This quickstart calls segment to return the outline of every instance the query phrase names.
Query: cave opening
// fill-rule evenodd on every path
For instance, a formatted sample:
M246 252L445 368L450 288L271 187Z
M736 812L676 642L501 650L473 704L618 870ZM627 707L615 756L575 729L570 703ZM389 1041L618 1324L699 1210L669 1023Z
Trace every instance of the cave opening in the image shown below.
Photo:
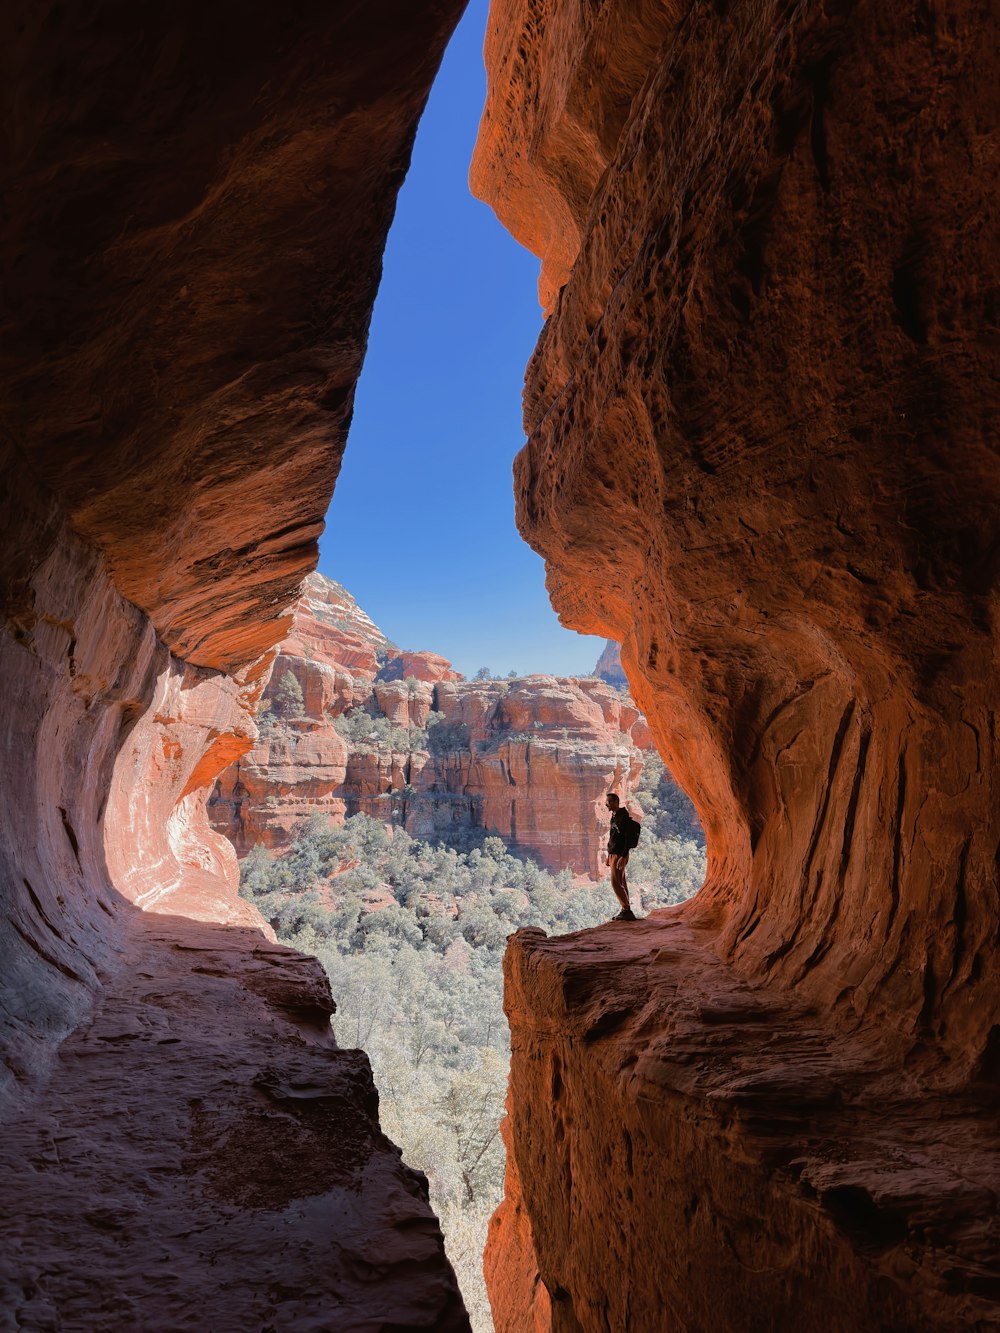
M519 528L547 562L549 592L567 623L616 639L650 726L711 827L712 867L703 892L652 922L574 934L518 930L503 954L512 1050L505 1191L486 1256L499 1327L706 1328L950 1330L996 1324L998 897L995 370L997 19L982 5L768 3L526 3L496 3L489 58L493 118L473 174L507 227L541 257L546 322L529 365L515 487ZM310 584L311 625L281 619L310 570L343 447L392 211L421 111L462 0L283 7L252 0L137 6L12 3L0 9L4 290L0 785L0 1302L21 1328L314 1327L330 1323L466 1331L467 1320L426 1194L379 1127L367 1060L330 1040L331 982L316 961L339 914L364 938L365 974L334 976L347 1037L362 1040L378 1012L398 1031L398 1116L429 1109L416 1138L453 1166L454 1197L477 1203L476 1171L499 1151L480 1134L502 1045L490 1020L504 933L528 900L574 910L588 895L513 853L493 825L526 843L543 830L544 800L516 801L527 780L565 796L572 759L596 753L601 788L626 715L622 696L581 684L577 713L541 743L522 687L491 674L532 664L484 656L491 678L456 682L436 652L400 650L355 606ZM271 647L290 642L260 738L283 772L261 804L280 829L289 795L342 792L346 821L250 863L243 885L306 952L284 948L238 885L237 856L208 813L254 827L253 724ZM374 533L410 573L416 525L406 517ZM582 750L577 725L589 706L618 723L605 749ZM417 817L479 831L466 850L418 835ZM396 1022L397 978L416 977L427 1003ZM588 834L590 799L549 825ZM348 642L336 666L320 660L331 626ZM353 876L351 894L333 894L327 867ZM448 561L427 578L440 601ZM327 721L332 690L352 703ZM479 1036L475 1067L458 1053Z
M338 1009L333 1028L340 1044L364 1049L373 1063L383 1127L409 1164L424 1171L475 1329L492 1328L481 1262L488 1221L503 1194L504 1148L500 1137L510 1040L502 1007L502 957L507 934L525 925L561 934L607 922L619 909L607 885L605 793L616 790L644 822L640 846L631 859L631 898L640 915L691 896L705 878L705 838L691 804L665 771L611 641L562 629L548 600L541 561L514 528L510 463L524 439L520 403L524 372L543 319L537 296L538 263L469 192L468 174L486 91L481 51L489 3L475 0L457 27L431 90L391 227L348 439L320 548L319 570L309 580L260 702L260 744L218 780L208 804L212 824L232 840L241 860L244 893L286 943L323 961Z

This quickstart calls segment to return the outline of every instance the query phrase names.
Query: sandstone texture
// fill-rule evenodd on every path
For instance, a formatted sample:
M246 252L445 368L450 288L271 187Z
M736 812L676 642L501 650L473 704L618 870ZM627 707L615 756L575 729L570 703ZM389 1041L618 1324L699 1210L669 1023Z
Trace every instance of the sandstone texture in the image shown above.
M630 1122L640 996L608 978L621 1075L603 1083L595 1048L578 1042L559 1077L574 1107L603 1088L605 1122L629 1126L635 1160L651 1163L659 1196L617 1206L607 1227L569 1247L564 1211L584 1172L609 1173L597 1126L578 1115L562 1131L530 1104L542 1048L517 1036L557 1021L530 941L515 947L510 1132L541 1274L553 1299L552 1327L606 1329L619 1279L606 1246L641 1247L669 1216L672 1247L659 1295L636 1280L631 1327L661 1328L658 1299L683 1328L717 1327L726 1301L734 1328L769 1327L760 1311L799 1284L799 1328L820 1325L830 1271L839 1265L854 1306L837 1314L843 1328L984 1326L997 1319L1000 1271L990 1196L957 1187L949 1145L935 1132L920 1142L926 1174L909 1194L892 1158L918 1118L948 1105L966 1118L962 1171L975 1183L991 1178L1000 999L997 922L1000 815L997 786L997 358L998 12L976 0L775 3L771 0L656 6L496 0L486 45L491 88L471 178L513 232L543 258L542 298L550 313L527 374L525 448L514 467L519 527L545 559L552 600L567 625L620 640L626 675L667 763L695 801L709 842L709 879L697 899L639 937L648 955L686 929L702 942L682 966L750 988L765 1007L809 1013L809 1049L757 1046L758 1078L785 1089L786 1150L801 1131L815 1046L839 1053L829 1077L843 1104L843 1133L864 1145L828 1218L813 1205L824 1189L758 1153L749 1125L733 1118L727 1145L708 1133L680 1170L656 1147L667 1119L698 1124L715 1093L696 1077L698 1051L688 1080ZM670 1284L704 1264L705 1249L679 1220L726 1172L733 1197L771 1197L761 1214L785 1217L784 1250L739 1253L719 1286L682 1301ZM562 1198L533 1189L571 1149ZM853 1093L860 1075L897 1092L881 1106ZM743 1020L721 1012L710 1039L725 1048ZM606 1197L581 1184L580 1207L600 1218ZM678 1001L664 991L658 1023L669 1032ZM488 1258L495 1291L503 1258ZM842 1257L826 1249L832 1224Z
M189 663L231 670L262 654L282 636L282 617L317 558L316 543L339 467L395 196L408 164L414 130L446 40L462 8L460 0L436 0L416 7L394 0L359 7L311 3L293 16L260 1L129 9L105 0L83 8L16 0L4 9L1 32L3 117L10 133L2 180L8 204L0 250L6 280L0 356L7 437L19 460L52 494L75 528L106 556L119 591L149 616L165 645Z
M325 975L317 961L265 941L259 933L165 915L141 918L91 1014L61 1046L43 1100L7 1123L0 1139L0 1296L5 1328L164 1332L302 1328L371 1333L392 1328L469 1330L454 1277L441 1257L441 1231L427 1204L426 1180L402 1164L398 1150L379 1132L377 1097L364 1053L337 1049L328 1023L333 1007Z
M995 1203L1000 1177L995 1097L923 1092L886 1065L865 1041L832 1041L823 1018L790 997L749 985L718 957L713 936L668 909L632 926L618 923L549 941L541 931L519 931L505 957L505 994L513 1047L506 1198L491 1222L485 1269L499 1329L736 1330L758 1333L896 1333L996 1328L1000 1233Z
M204 804L217 776L254 744L253 714L287 610L310 566L343 447L387 230L420 112L461 2L307 7L289 14L261 4L127 8L101 0L90 6L12 3L0 15L0 92L4 121L0 391L5 427L0 445L0 668L7 692L0 736L0 1115L2 1119L3 1323L26 1329L318 1327L341 1300L349 1328L467 1326L423 1189L379 1135L364 1059L333 1047L324 1029L332 1004L312 964L268 942L266 926L238 897L235 853L209 825ZM278 1185L272 1147L240 1136L261 1110L298 1145L299 1165Z
M217 780L207 806L214 830L229 837L241 856L258 843L277 850L287 845L311 814L326 814L338 822L361 811L422 838L456 837L469 830L494 832L536 856L546 867L602 878L607 831L606 792L613 788L627 801L642 774L642 752L653 745L647 724L629 698L600 680L530 676L516 680L465 682L442 656L401 651L390 642L340 585L315 573L307 579L287 638L281 643L262 702L276 709L282 681L290 671L302 689L303 713L263 727L255 747ZM370 735L363 725L346 738L334 720L360 708L372 717ZM388 736L377 729L392 723Z

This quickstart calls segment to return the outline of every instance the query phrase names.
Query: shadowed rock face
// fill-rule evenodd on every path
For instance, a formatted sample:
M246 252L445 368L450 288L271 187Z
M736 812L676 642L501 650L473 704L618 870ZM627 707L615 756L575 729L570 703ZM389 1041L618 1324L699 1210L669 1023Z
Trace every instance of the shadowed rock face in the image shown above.
M546 258L550 314L528 372L524 409L529 440L515 467L519 527L546 559L549 590L562 618L577 629L618 638L630 684L672 771L693 796L708 837L711 869L704 893L677 913L747 986L813 1010L821 1030L844 1037L839 1081L868 1059L919 1098L936 1089L967 1098L971 1120L985 1115L1000 1030L997 940L998 849L996 611L998 491L995 305L997 286L997 14L981 3L776 4L769 0L663 7L642 51L629 41L636 5L496 2L487 47L492 86L472 178L514 233ZM514 955L512 1137L543 1277L554 1300L553 1327L600 1327L601 1294L569 1284L560 1234L537 1214L556 1185L550 1121L530 1120L528 1075L548 1051L541 945L525 938ZM904 1201L879 1203L879 1171L892 1154L884 1142L869 1159L845 1144L845 1199L867 1200L886 1255L921 1245L921 1211L952 1186L926 1180ZM990 1302L997 1294L997 1236L965 1246L924 1314L928 1328L971 1317L962 1291ZM604 1197L607 1160L586 1130L575 1129L572 1189L638 1243L650 1224L640 1206ZM704 1144L704 1172L767 1205L736 1166L741 1148ZM635 1053L622 1036L607 1114L616 1121L643 1093L623 1072ZM878 1310L871 1295L836 1327L909 1326L906 1312ZM728 1095L695 1080L680 1095L693 1118ZM684 1305L677 1289L663 1297L683 1328L710 1324L707 1307ZM737 1253L721 1264L718 1299L746 1279ZM809 1268L819 1252L801 1238L780 1262ZM977 1171L995 1175L981 1119ZM601 136L591 121L602 105L620 108ZM634 999L613 995L607 1006L628 1014ZM700 1190L694 1174L662 1188ZM588 1079L588 1060L575 1053L575 1079ZM867 1252L845 1223L842 1244ZM905 1305L907 1273L892 1278Z
M42 1099L6 1121L0 1143L0 1290L4 1310L19 1328L195 1330L264 1328L369 1330L390 1327L469 1330L459 1295L442 1255L440 1229L427 1204L426 1180L408 1168L378 1127L378 1100L365 1054L337 1049L328 1023L333 1006L319 962L265 941L259 933L160 914L127 939L115 982L102 988L94 1013L67 1038ZM25 1225L24 1189L30 1196L30 1226Z
M414 126L460 3L446 0L416 7L394 0L368 6L310 3L294 14L255 3L65 6L24 3L6 5L3 17L3 115L9 134L5 176L9 210L0 249L5 273L5 307L0 335L7 437L27 470L52 491L75 528L105 554L120 592L148 614L166 646L192 664L232 670L263 653L282 635L281 616L316 560L316 544L339 465L395 196L408 164Z
M222 1025L261 970L250 956L259 946L282 972L279 1009L312 1009L320 978L261 937L265 926L238 898L232 846L209 828L203 803L216 777L254 742L252 712L302 577L311 568L346 434L385 238L422 105L462 3L307 4L291 13L268 4L34 5L15 1L0 16L0 92L5 130L0 334L2 609L0 664L6 695L0 738L0 1104L9 1126L0 1189L17 1240L3 1249L4 1305L24 1327L169 1327L302 1326L335 1305L341 1326L468 1327L426 1198L378 1134L367 1074L326 1036L310 1041L262 1007L249 1027L232 1026L230 1082L205 1023ZM320 1165L305 1189L305 1171L226 1194L208 1165L216 1131L199 1132L195 1101L235 1144L247 1113L270 1143L301 1119L301 1149ZM156 1201L230 1237L176 1254L175 1305L168 1316L147 1267L123 1274L117 1239L81 1283L73 1275L90 1257L87 1227L128 1236L159 1264ZM372 1149L374 1193L354 1214L395 1237L386 1251L359 1242L337 1275L329 1253L344 1216L343 1179L322 1176L352 1133ZM272 1208L283 1239L292 1213L320 1242L258 1268L254 1248L276 1249L267 1230L224 1226L234 1207ZM145 1124L119 1153L110 1127L146 1083L164 1134L155 1178L191 1176L160 1194L144 1171L159 1131ZM80 1149L60 1152L39 1116L39 1089ZM188 1059L159 1071L152 1031L166 1024ZM136 1039L141 1058L96 1060L99 1053ZM39 1187L46 1219L26 1223L24 1201ZM89 1223L72 1201L114 1195ZM281 1292L313 1293L283 1317ZM135 1209L149 1209L149 1227L133 1225ZM125 1014L105 1035L99 1018Z

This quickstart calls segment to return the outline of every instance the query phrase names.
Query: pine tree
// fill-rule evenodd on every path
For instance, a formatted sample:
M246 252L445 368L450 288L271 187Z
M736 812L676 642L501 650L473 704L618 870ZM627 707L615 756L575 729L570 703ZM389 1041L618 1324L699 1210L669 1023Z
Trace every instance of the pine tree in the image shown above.
M278 714L284 719L300 718L305 714L304 698L301 686L293 673L289 670L282 676L274 696L274 707Z

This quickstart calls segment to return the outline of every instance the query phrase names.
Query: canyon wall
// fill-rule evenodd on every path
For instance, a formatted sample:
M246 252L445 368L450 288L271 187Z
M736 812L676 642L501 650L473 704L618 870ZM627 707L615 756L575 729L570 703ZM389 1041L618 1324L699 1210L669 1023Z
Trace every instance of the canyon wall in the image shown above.
M0 840L0 1111L4 1114L2 1303L24 1328L154 1327L267 1325L293 1291L313 1295L286 1311L281 1327L298 1327L336 1304L343 1322L468 1327L424 1189L380 1134L365 1060L335 1049L327 1021L333 1004L317 966L267 942L267 927L237 898L235 854L208 824L204 804L215 778L254 742L252 712L302 578L311 567L346 435L384 243L420 113L461 0L412 8L389 0L364 9L310 4L292 16L267 5L8 5L0 19L0 91L5 127L0 368L3 565L0 665L9 692L0 737L5 818ZM258 1181L231 1176L227 1140L257 1142ZM169 1249L173 1219L217 1229L213 1243ZM300 1170L268 1162L269 1131L301 1156ZM158 1281L149 1275L172 1252L176 1265ZM298 1228L307 1235L275 1261ZM29 1225L25 1198L40 1200Z
M529 1277L540 1274L552 1301L552 1327L807 1328L954 1328L997 1318L1000 1252L989 1190L998 1187L994 1106L1000 1033L997 913L1000 818L997 784L997 357L998 37L996 8L966 0L889 0L582 5L573 0L494 0L486 42L490 89L472 172L473 187L543 260L542 299L550 313L526 376L526 445L514 468L520 530L546 560L548 590L567 625L618 639L631 688L671 769L695 801L708 838L710 875L701 895L644 932L637 973L613 969L617 936L574 953L519 935L508 952L513 1198L497 1218L487 1267L507 1309L537 1307ZM676 972L694 993L746 988L745 996L690 1013L684 993L663 989L654 1015L638 979ZM628 1260L654 1235L657 1287ZM770 1240L743 1240L738 1218L769 1218ZM809 1077L816 1048L827 1050L819 1107ZM850 1307L826 1303L831 1272L853 1293ZM729 1243L691 1220L732 1218ZM711 1239L710 1285L691 1286ZM778 1015L782 1042L756 1041ZM593 991L590 1026L574 1005ZM748 1080L731 1080L737 1048ZM956 1157L935 1119L964 1147Z
M476 831L493 832L537 857L547 868L602 878L607 830L606 793L614 787L625 801L633 794L651 738L644 720L628 698L598 679L535 675L517 679L465 682L442 656L424 652L403 652L388 640L340 585L315 573L307 579L264 692L265 721L254 749L218 778L207 804L212 824L243 855L259 842L280 850L312 814L328 814L336 823L360 811L421 838L456 840ZM301 716L281 716L280 686L290 672L303 695ZM355 710L349 730L335 721Z

